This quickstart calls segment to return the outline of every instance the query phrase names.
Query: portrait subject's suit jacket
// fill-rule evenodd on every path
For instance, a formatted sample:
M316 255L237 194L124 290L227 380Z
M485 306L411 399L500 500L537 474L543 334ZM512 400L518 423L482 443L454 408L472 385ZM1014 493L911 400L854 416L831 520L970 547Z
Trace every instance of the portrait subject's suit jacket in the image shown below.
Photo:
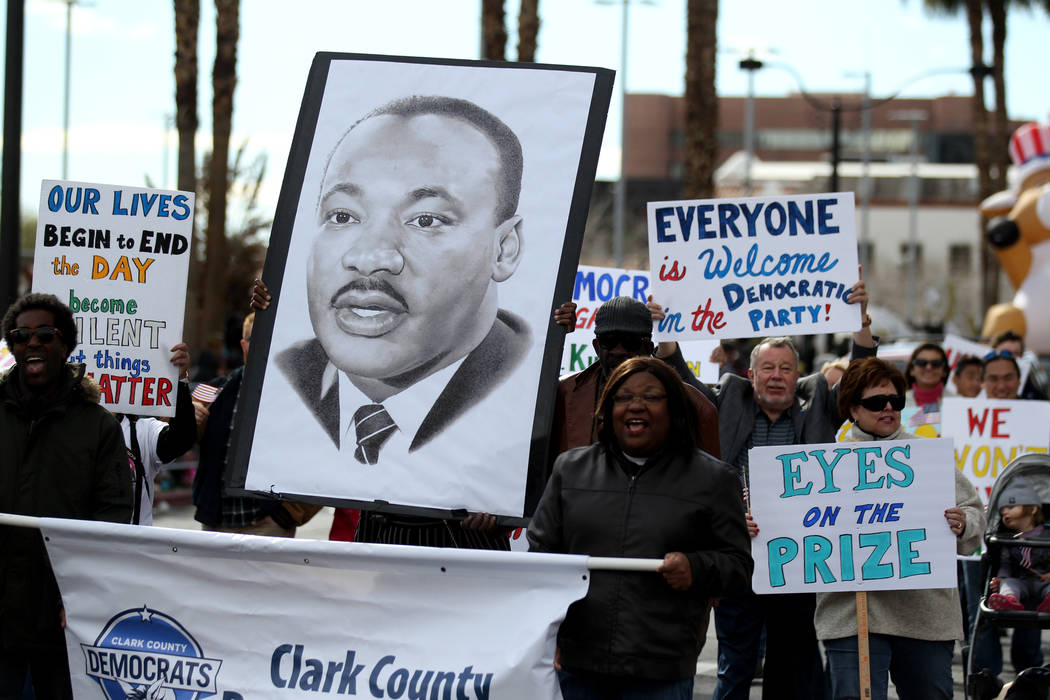
M524 357L528 349L529 331L523 319L501 308L490 331L478 346L468 354L428 412L411 442L410 451L418 449L451 425L465 412L490 393L508 377ZM330 359L319 341L315 338L295 344L276 356L277 363L303 401L337 446L339 442L340 411L337 382L321 397L322 379Z

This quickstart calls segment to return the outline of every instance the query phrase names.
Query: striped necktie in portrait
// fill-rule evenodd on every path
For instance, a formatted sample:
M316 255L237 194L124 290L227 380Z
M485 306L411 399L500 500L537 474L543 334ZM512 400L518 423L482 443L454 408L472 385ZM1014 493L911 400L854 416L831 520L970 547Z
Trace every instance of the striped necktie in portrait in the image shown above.
M377 463L380 449L397 427L387 411L381 404L367 404L360 407L354 414L354 422L356 427L357 447L354 453L355 459L364 464L373 465Z

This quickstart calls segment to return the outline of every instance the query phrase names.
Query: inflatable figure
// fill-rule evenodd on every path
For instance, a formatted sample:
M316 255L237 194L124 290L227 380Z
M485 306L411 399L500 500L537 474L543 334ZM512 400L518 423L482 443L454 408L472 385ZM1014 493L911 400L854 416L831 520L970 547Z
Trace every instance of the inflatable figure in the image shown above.
M1026 347L1037 353L1050 353L1050 314L1044 304L1050 302L1050 124L1027 123L1017 129L1011 139L1009 152L1017 171L1017 180L1012 188L989 197L980 206L982 216L987 223L986 236L1008 278L1017 291L1012 302L994 305L987 311L981 335L988 338L1004 330L1013 330L1025 338Z

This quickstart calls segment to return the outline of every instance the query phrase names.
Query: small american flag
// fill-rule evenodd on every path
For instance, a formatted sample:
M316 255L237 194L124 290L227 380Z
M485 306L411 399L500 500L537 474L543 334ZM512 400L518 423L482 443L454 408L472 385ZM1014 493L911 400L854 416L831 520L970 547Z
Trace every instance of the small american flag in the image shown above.
M1032 565L1032 547L1020 547L1021 557L1021 565L1023 568L1030 569Z
M206 383L200 383L193 390L191 394L192 399L201 403L210 404L213 402L220 390L221 389Z

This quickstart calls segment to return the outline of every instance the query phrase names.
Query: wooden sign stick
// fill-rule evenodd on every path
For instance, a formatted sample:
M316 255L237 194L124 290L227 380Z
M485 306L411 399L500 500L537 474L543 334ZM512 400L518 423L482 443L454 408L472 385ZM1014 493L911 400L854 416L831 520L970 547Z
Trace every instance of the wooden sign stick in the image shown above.
M870 656L868 630L868 613L866 592L857 592L856 597L857 631L859 682L860 697L865 700L870 700L871 696Z

